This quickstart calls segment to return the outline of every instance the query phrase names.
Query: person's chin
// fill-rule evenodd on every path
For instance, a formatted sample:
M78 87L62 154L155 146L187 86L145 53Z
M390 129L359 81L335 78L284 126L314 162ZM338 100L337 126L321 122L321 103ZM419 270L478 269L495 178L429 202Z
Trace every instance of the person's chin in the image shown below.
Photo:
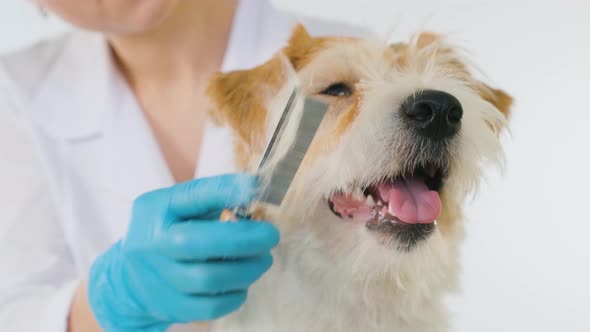
M114 15L109 26L104 27L105 32L121 34L138 34L148 32L163 24L178 6L179 0L145 0L143 1L132 1L135 3L133 8L128 8L126 15L121 15L117 13L113 13Z
M45 1L43 4L50 12L60 17L67 22L77 27L88 30L114 35L120 34L122 35L143 33L154 29L165 21L178 6L180 0L132 0L128 1L112 0L106 0L97 4L81 6L79 3L58 3L54 1Z

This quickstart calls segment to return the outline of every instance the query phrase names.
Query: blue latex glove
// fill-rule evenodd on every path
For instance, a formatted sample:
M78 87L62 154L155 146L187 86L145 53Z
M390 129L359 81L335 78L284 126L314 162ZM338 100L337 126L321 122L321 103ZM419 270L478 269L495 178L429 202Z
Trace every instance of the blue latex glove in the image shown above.
M247 175L226 175L218 177L204 178L144 194L135 201L128 233L124 239L114 245L94 262L89 275L88 292L90 305L99 324L107 331L164 331L172 324L216 319L238 309L245 301L248 287L270 268L273 260L270 251L279 242L279 233L274 226L266 222L245 221L234 223L221 223L218 219L222 209L245 205L251 201L257 189L257 178Z

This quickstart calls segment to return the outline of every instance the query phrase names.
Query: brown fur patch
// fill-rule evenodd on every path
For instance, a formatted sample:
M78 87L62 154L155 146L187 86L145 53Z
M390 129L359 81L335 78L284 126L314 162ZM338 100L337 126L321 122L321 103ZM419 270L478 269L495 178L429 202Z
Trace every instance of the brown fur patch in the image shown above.
M206 92L213 102L214 108L210 111L210 115L217 125L229 125L235 132L237 160L239 167L245 169L252 152L262 152L265 136L265 127L267 116L266 106L268 97L277 93L285 80L284 64L278 55L262 65L249 70L242 70L225 73L218 73L213 75L207 88Z
M475 89L481 97L485 100L489 102L496 107L499 111L503 113L506 118L509 118L511 113L510 111L513 103L513 98L508 94L502 90L493 88L483 83L479 82L475 87Z
M344 41L346 40L353 41L353 38L341 37L313 37L310 35L302 24L297 24L292 33L287 45L283 50L283 52L291 62L296 71L298 71L313 60L316 53L326 48L326 45L334 41Z
M236 133L235 142L237 161L238 166L243 169L247 168L249 160L253 154L260 153L264 147L265 129L268 99L277 93L286 80L285 64L279 54L264 64L249 70L240 70L227 73L216 73L211 77L206 92L211 99L214 105L213 109L209 112L211 117L217 125L229 125ZM295 70L299 70L313 60L316 53L325 48L328 42L339 40L353 40L352 38L320 37L312 37L302 25L298 24L294 29L287 45L282 51Z
M462 210L460 204L452 199L453 198L444 191L440 195L441 200L444 202L442 211L440 215L437 219L437 225L439 229L443 235L449 235L449 233L455 230L458 223L463 219Z
M286 47L284 48L283 52L290 60L296 70L299 70L310 62L313 58L314 49L320 49L323 43L313 38L301 24L298 24L294 29Z
M340 137L344 134L354 121L359 114L361 101L360 95L357 95L353 104L338 117L335 127L331 130L331 134L320 138L316 138L306 154L302 168L303 168L309 163L316 159L321 155L333 149L339 142Z
M342 115L340 115L338 119L333 133L335 137L341 137L344 133L352 124L356 118L359 113L362 101L361 94L357 93L354 102L349 109L345 111Z
M419 34L417 38L416 43L417 48L423 48L434 43L439 41L443 37L439 35L431 32L424 32Z
M413 43L408 44L404 43L399 43L391 44L385 54L393 59L396 67L403 70L410 66L416 66L423 67L434 58L438 59L438 66L448 68L448 71L453 73L454 76L468 81L470 77L469 73L465 65L459 60L452 48L443 43L444 37L435 33L427 32L423 32L413 36Z

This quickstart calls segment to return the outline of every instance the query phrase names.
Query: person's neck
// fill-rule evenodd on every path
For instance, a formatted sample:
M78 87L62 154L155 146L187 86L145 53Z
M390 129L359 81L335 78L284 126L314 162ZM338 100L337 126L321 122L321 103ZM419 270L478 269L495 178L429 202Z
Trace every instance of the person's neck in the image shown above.
M162 23L152 30L136 34L124 35L111 35L107 37L113 50L116 60L124 75L132 86L143 83L163 83L177 81L181 78L192 80L202 80L204 76L219 69L225 53L229 38L234 15L237 5L237 0L183 0L178 6Z

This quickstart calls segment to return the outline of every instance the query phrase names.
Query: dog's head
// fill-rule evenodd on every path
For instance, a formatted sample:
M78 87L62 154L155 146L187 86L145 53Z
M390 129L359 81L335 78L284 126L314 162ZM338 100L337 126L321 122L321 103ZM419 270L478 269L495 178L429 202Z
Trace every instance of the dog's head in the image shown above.
M212 114L216 120L232 127L235 133L238 161L243 169L252 170L259 159L269 132L266 124L279 114L270 114L268 106L286 83L290 66L294 68L306 94L323 100L329 104L328 112L281 209L270 213L282 229L284 239L307 241L302 247L312 247L332 260L351 256L356 265L383 266L384 256L399 262L435 256L444 259L461 234L461 203L469 192L476 188L484 162L501 163L502 153L498 136L507 119L512 100L505 92L492 88L474 78L459 54L440 37L430 33L417 34L409 43L388 44L354 38L312 37L299 25L280 54L264 64L250 70L218 74L212 79L208 92L216 106Z

